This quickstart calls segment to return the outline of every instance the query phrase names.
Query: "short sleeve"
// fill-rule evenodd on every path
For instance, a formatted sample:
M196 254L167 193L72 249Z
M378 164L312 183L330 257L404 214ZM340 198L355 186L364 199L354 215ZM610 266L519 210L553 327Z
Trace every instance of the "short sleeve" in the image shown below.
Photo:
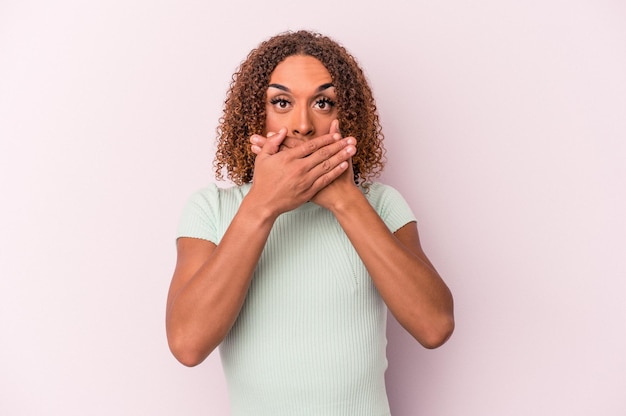
M214 184L192 194L184 207L178 226L177 233L177 237L189 237L207 240L217 244L219 240L217 230L217 226L216 222L219 217L218 209L219 205L219 188Z
M370 185L369 191L366 195L371 204L385 223L391 232L395 232L406 224L417 221L415 215L402 195L393 187L379 183L374 183Z

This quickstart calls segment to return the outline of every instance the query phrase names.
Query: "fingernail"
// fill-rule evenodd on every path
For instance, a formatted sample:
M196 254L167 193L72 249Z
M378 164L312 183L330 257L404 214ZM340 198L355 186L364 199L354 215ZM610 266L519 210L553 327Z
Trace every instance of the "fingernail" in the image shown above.
M255 135L253 135L252 137L251 135L250 142L253 143L255 143L253 144L259 143L259 137Z

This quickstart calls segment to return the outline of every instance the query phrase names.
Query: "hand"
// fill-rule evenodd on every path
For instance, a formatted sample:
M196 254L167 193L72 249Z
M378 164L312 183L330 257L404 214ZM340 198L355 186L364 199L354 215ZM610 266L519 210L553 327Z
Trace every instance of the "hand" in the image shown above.
M347 196L349 192L356 189L351 158L349 161L349 167L333 181L323 188L312 198L312 202L331 210L336 203ZM329 134L333 135L336 138L341 139L341 135L339 130L338 121L335 119L331 125ZM356 139L352 137L348 137L343 140L347 140L349 144L356 145Z
M278 133L272 132L268 132L266 137L259 135L255 135L251 136L250 140L251 144L251 151L258 156L261 152L263 147L268 139ZM284 149L297 147L303 143L303 141L298 139L286 137L285 138L279 147L279 151L286 150Z
M256 134L250 138L252 145L252 150L257 156L255 162L253 181L249 196L255 198L258 206L269 210L273 215L277 216L284 212L294 209L313 198L318 192L332 182L350 168L349 159L356 151L354 138L342 139L339 133L329 133L304 142L294 139L286 139L286 129L282 129L278 133L264 137Z

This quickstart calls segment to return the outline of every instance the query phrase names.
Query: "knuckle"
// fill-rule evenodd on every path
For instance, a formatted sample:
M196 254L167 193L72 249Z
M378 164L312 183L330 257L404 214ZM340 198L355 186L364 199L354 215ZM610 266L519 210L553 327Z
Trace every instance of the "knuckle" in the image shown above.
M294 172L297 178L302 178L308 171L308 169L304 166L301 163L295 170L295 172Z

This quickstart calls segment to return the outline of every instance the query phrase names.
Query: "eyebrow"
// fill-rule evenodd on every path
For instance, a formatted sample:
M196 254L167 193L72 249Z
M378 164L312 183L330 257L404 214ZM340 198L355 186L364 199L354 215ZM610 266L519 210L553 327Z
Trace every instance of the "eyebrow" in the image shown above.
M289 88L283 85L272 83L274 84L269 84L268 88L276 88L286 92L291 92ZM334 86L333 85L332 83L326 83L321 85L317 88L316 93L322 92L323 91Z

